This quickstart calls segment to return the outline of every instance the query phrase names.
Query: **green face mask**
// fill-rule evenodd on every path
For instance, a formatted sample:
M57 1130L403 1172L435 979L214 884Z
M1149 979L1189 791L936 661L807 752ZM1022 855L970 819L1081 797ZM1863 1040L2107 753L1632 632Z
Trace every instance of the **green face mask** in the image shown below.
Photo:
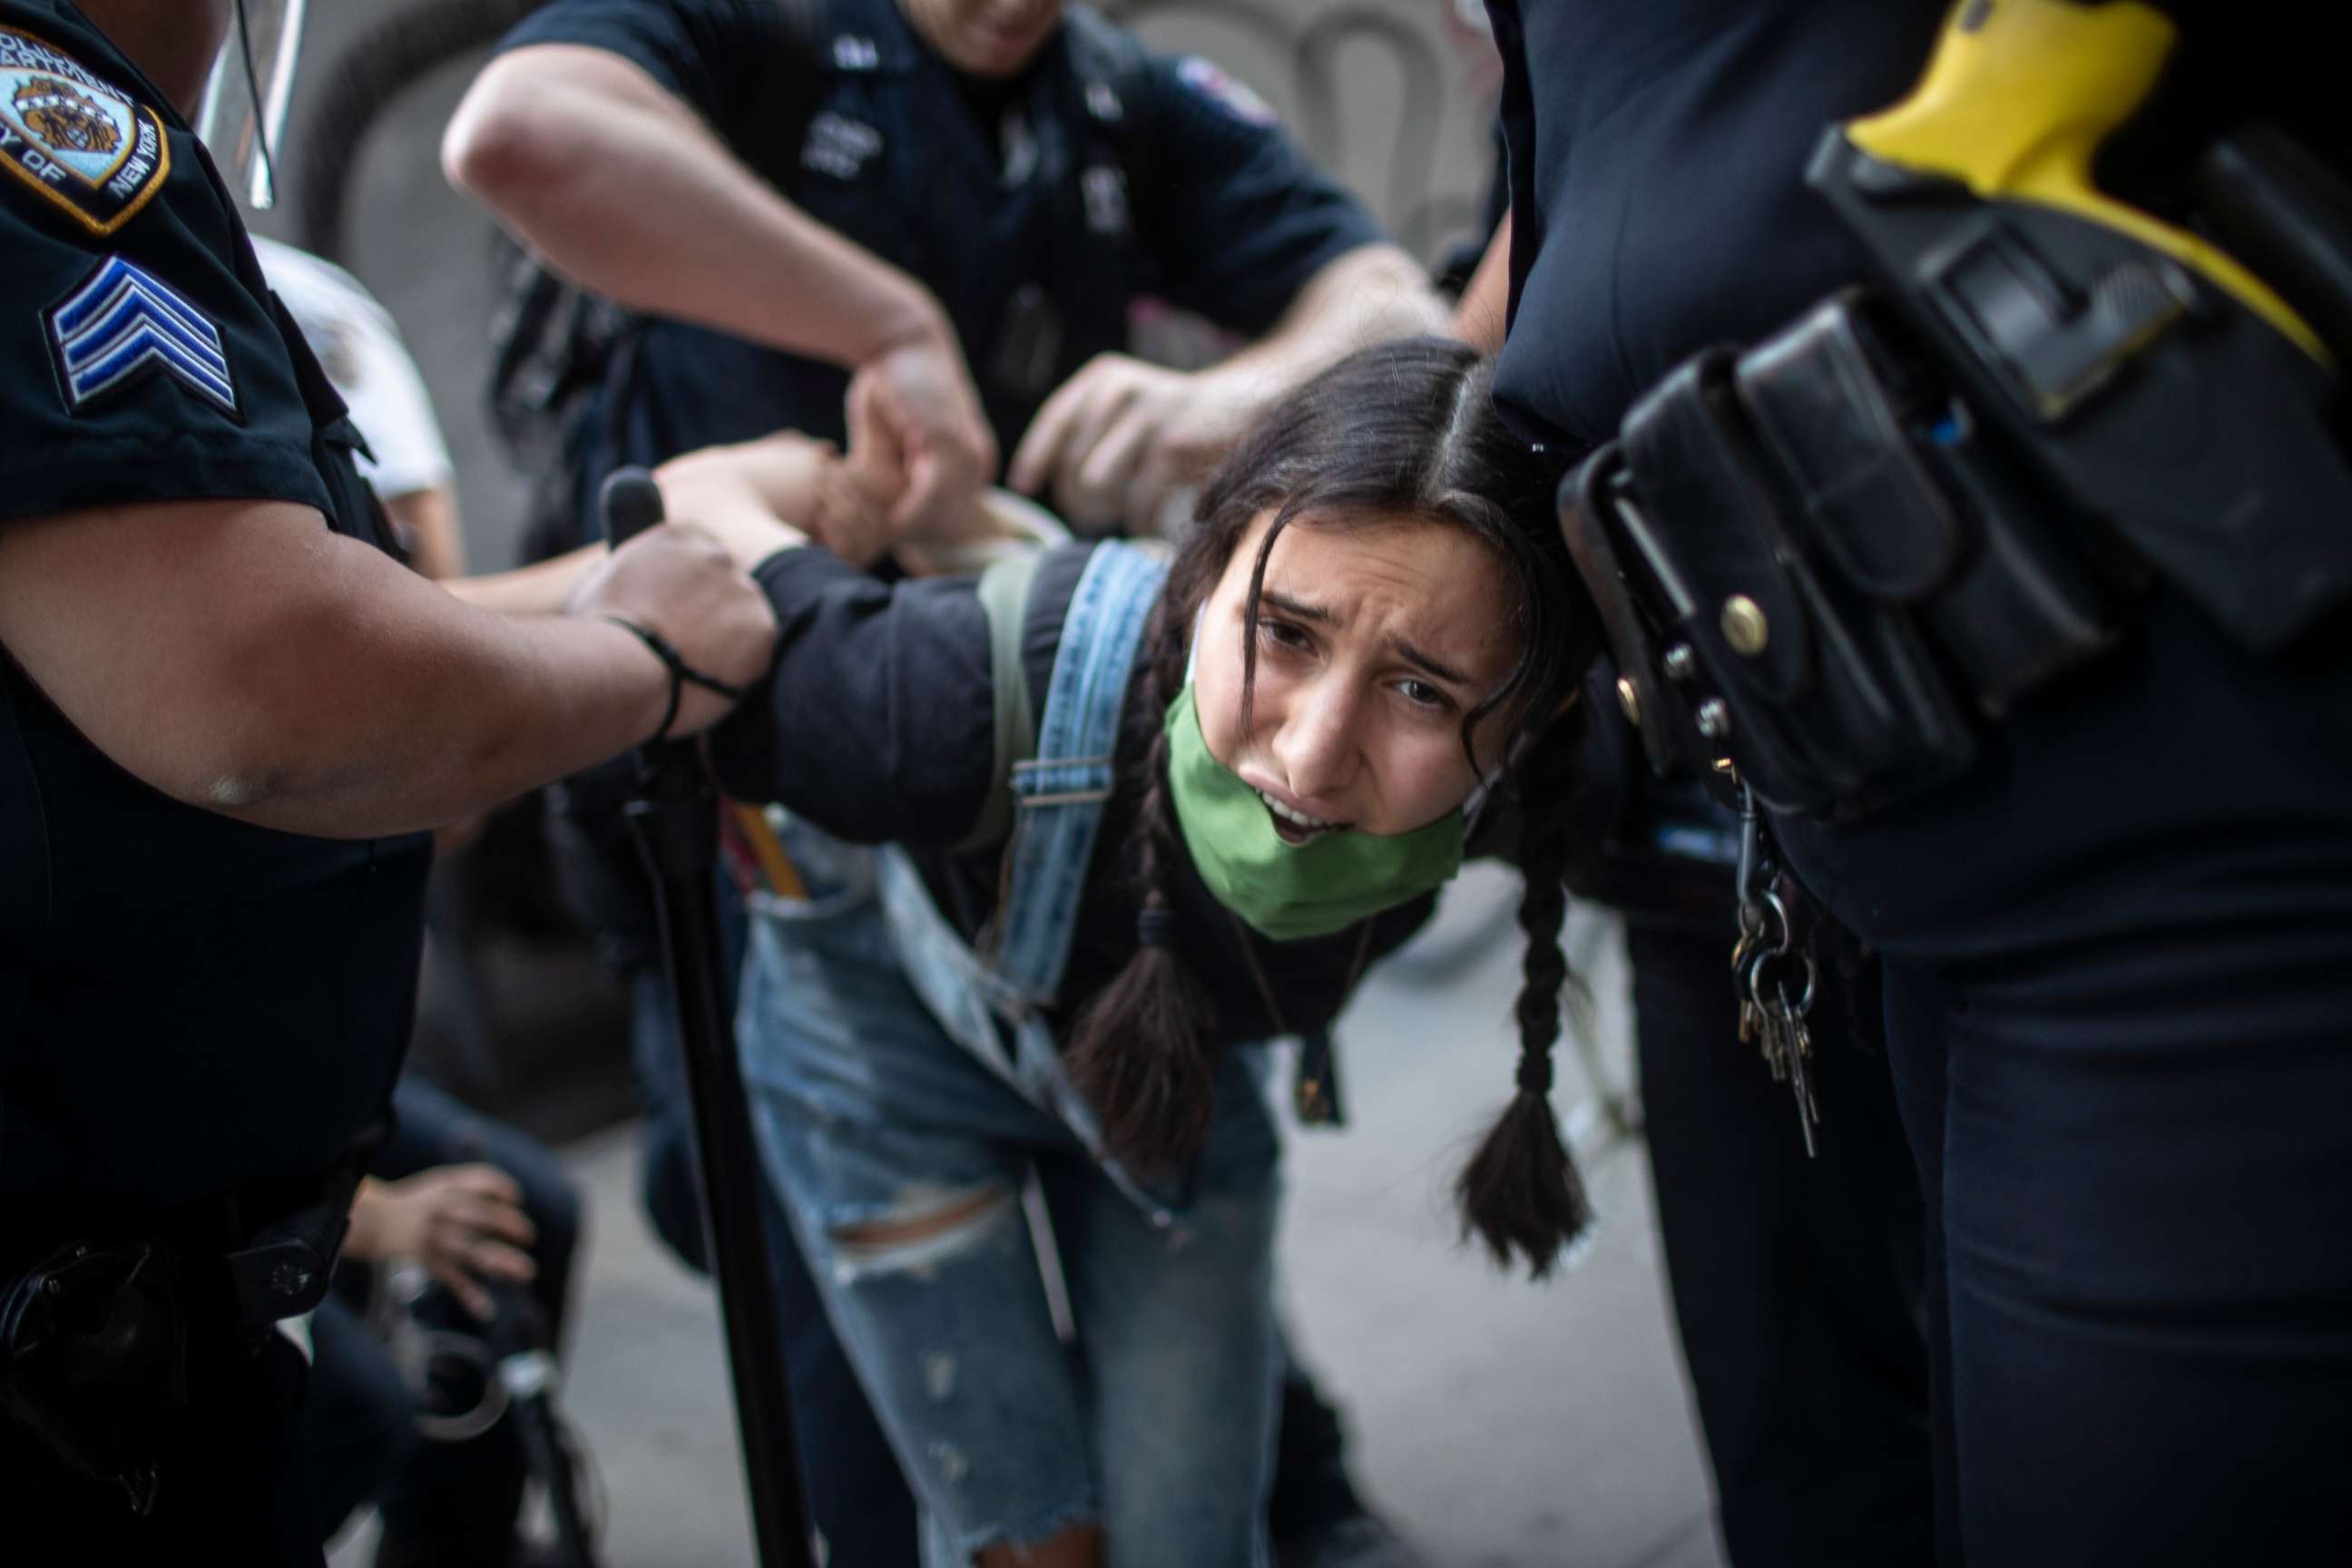
M1266 805L1255 790L1214 759L1204 742L1190 683L1168 710L1169 786L1186 848L1207 886L1220 902L1260 933L1280 942L1329 934L1436 888L1455 875L1462 859L1464 814L1460 809L1402 836L1378 836L1351 829L1323 833L1301 846L1281 839Z

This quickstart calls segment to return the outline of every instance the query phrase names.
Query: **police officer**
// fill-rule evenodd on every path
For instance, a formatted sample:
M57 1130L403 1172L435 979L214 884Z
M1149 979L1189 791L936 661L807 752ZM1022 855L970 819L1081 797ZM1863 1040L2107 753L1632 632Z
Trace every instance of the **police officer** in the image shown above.
M271 1323L311 1305L335 1255L362 1134L384 1109L411 1022L428 829L656 734L700 728L730 704L712 689L756 680L772 655L772 617L716 544L679 527L616 556L575 587L578 606L633 622L646 635L597 617L510 619L473 607L402 568L351 458L360 440L299 335L273 303L232 201L187 122L230 22L230 0L6 0L0 9L0 1552L34 1560L64 1539L78 1561L319 1562L294 1436L303 1363Z
M1593 723L1580 759L1571 891L1617 910L1625 924L1644 1137L1676 1335L1713 1481L1718 1539L1736 1568L1927 1560L1932 1539L1927 1357L1920 1313L1922 1213L1876 1025L1877 973L1860 962L1825 986L1815 1030L1823 1046L1818 1091L1831 1132L1809 1145L1788 1111L1788 1096L1738 1033L1741 975L1726 965L1724 933L1735 929L1738 820L1694 777L1653 778L1636 735L1622 723L1616 670L1604 658L1584 687ZM1459 302L1456 332L1490 353L1501 347L1507 278L1499 247Z
M2352 821L2342 610L2270 655L2252 652L2197 601L2212 585L2161 573L2105 647L1969 730L1973 760L1900 797L1775 814L1772 826L1803 882L1885 958L1887 1044L1927 1206L1940 1559L1977 1564L2315 1563L2352 1552L2352 1136L2340 1111L2352 1089ZM1627 7L1569 0L1488 0L1504 58L1513 226L1502 250L1513 302L1496 395L1526 435L1574 459L1673 404L1668 373L1711 343L1752 343L1867 271L1869 255L1803 180L1826 128L1899 101L1920 76L1948 8L1855 0ZM1955 48L1937 101L1948 110L2017 22L2065 30L2012 58L2051 64L2058 37L2150 39L2187 12L2175 72L2100 170L2141 205L2177 215L2189 153L2255 113L2284 121L2314 147L2346 146L2341 90L2299 59L2286 7L2238 7L2209 31L2204 8L1979 0L1950 10ZM2285 376L2219 389L2213 402L2303 420ZM1962 182L1905 184L1878 170L1880 196L1916 203L1964 198ZM2201 334L2230 331L2219 291L2185 282ZM1706 725L1734 760L1756 757L1726 703ZM1978 138L2034 107L2032 89L1975 121ZM2186 352L2223 340L2181 331L2136 342ZM1745 610L1727 625L1761 656L1767 625ZM2110 68L2121 51L2079 48L2064 69ZM2173 461L2179 437L2144 445L2140 466ZM2055 105L2079 135L2103 105ZM2189 476L2241 457L2209 441ZM1653 467L1670 484L1702 471L1698 445L1685 467ZM1675 516L1654 503L1644 514L1673 548ZM2275 471L2270 494L2294 495L2302 478ZM2131 367L2099 384L2132 397Z
M1260 101L1204 60L1160 58L1091 12L1047 0L1015 7L969 0L828 0L808 11L767 0L667 0L648 6L560 0L523 23L465 98L444 145L450 175L569 276L647 317L598 410L582 473L789 428L836 441L845 435L845 394L908 448L901 527L948 533L970 525L974 495L1012 452L1009 478L1081 523L1148 523L1166 489L1213 457L1248 411L1288 378L1363 340L1434 325L1444 316L1417 264L1381 238L1360 205L1303 161ZM1193 310L1255 342L1226 363L1192 375L1160 370L1125 357L1129 307L1146 294Z

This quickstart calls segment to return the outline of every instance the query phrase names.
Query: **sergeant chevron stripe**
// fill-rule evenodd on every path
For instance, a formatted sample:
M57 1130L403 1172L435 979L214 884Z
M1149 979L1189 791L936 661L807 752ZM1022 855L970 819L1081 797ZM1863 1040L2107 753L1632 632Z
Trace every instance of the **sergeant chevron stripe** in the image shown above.
M68 408L76 412L158 370L234 417L239 413L237 395L218 330L197 308L155 276L120 256L109 256L74 292L47 311L45 319Z

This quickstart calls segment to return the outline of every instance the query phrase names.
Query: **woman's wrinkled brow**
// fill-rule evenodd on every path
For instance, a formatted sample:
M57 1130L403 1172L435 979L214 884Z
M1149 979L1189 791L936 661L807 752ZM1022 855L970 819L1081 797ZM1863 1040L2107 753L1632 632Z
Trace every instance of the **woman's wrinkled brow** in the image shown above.
M1447 683L1466 689L1472 685L1471 678L1410 642L1393 636L1384 640L1388 647L1406 662ZM1341 626L1340 617L1329 608L1268 587L1261 591L1261 602L1299 620L1337 627Z

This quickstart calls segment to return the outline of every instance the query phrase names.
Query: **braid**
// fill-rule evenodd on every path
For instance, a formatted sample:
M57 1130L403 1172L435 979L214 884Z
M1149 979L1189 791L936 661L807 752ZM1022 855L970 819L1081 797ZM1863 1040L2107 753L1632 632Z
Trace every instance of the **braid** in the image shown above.
M1164 597L1150 635L1161 655L1149 661L1136 710L1153 733L1142 764L1140 800L1128 845L1142 907L1138 944L1126 964L1079 1016L1065 1064L1073 1085L1097 1112L1105 1151L1142 1175L1157 1175L1179 1167L1205 1143L1215 1109L1212 1055L1215 1013L1209 994L1193 975L1171 931L1172 907L1165 884L1182 852L1166 780L1168 743L1161 718L1171 681L1180 681L1184 645L1168 648L1168 598Z
M1526 938L1522 987L1515 1008L1520 1038L1516 1095L1456 1182L1465 1238L1475 1231L1502 1266L1522 1254L1536 1279L1549 1273L1562 1250L1583 1235L1592 1218L1582 1181L1562 1140L1548 1097L1552 1080L1552 1049L1561 1031L1562 988L1572 980L1559 942L1568 902L1562 879L1569 858L1572 818L1567 802L1583 726L1581 709L1573 709L1549 728L1517 771L1521 826L1518 859L1527 883L1517 916Z

